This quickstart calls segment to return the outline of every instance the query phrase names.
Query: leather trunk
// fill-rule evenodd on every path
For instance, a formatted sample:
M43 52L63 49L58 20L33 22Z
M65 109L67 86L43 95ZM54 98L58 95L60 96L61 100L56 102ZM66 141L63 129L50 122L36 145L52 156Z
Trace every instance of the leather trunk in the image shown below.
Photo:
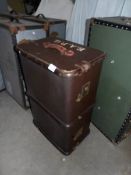
M19 50L21 54L20 54L22 66L27 88L27 94L33 98L37 99L37 101L45 106L55 116L65 123L69 123L79 116L78 115L88 108L89 106L94 104L95 102L96 91L103 59L104 59L105 55L104 53L96 49L88 48L82 46L65 40L49 38L50 39L46 39L32 42L31 41L27 41L16 46L18 51Z
M64 154L67 155L69 155L76 147L89 133L89 126L91 117L92 107L91 107L85 111L77 118L71 123L67 125L63 123L62 123L51 115L49 111L45 110L45 108L37 102L34 99L30 98L31 109L33 116L33 121L35 125L46 137L54 146Z

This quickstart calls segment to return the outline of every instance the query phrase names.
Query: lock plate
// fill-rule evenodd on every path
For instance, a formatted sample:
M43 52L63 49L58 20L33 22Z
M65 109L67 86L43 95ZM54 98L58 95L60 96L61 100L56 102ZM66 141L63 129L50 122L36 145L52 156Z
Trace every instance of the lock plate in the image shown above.
M76 102L81 102L84 97L87 96L88 96L90 88L90 86L91 82L89 80L87 83L83 85L81 91L78 95L76 99Z

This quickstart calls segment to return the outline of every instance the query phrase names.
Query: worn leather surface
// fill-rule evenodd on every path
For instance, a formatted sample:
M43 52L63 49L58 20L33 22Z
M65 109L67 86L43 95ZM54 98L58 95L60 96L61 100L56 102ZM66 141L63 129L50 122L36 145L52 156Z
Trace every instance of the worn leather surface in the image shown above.
M53 41L53 39L48 39L46 40L40 40L36 42L26 42L18 45L17 48L24 54L21 58L24 75L27 86L27 91L28 95L38 100L42 104L50 111L51 111L53 115L58 117L61 120L67 123L69 123L77 117L82 112L90 106L94 104L95 102L96 91L100 73L103 57L104 56L103 52L89 48L85 49L84 53L76 51L76 47L72 49L76 55L71 57L63 55L57 50L53 48L44 48L43 42L49 41ZM50 71L48 67L51 63L58 67L55 72ZM102 61L97 62L98 58ZM68 44L65 48L69 48ZM88 85L89 83L89 87L84 86ZM78 45L76 46L83 47ZM87 88L87 92L85 92Z
M91 116L92 108L89 108L89 110L84 111L81 115L82 118L74 121L71 126L68 127L68 125L64 125L56 120L48 113L37 103L32 99L30 99L31 108L34 119L33 118L34 123L39 129L55 146L63 153L67 155L71 153L80 142L88 135L89 131L89 127Z
M91 66L88 64L93 64L98 61L103 59L105 56L105 54L103 52L96 49L91 48L87 48L81 45L76 44L68 41L58 39L50 38L48 39L43 39L36 41L38 42L32 41L28 41L17 46L17 49L22 51L22 53L26 55L26 56L34 61L34 62L45 65L54 64L60 71L65 70L65 72L68 71L72 71L78 69L80 70L85 69L84 71L86 71L86 67L88 68L87 66ZM46 43L52 43L57 44L63 46L68 50L70 50L74 51L75 54L73 56L69 57L65 55L62 55L57 49L49 48L45 48L44 45ZM82 66L86 65L85 66L85 67Z

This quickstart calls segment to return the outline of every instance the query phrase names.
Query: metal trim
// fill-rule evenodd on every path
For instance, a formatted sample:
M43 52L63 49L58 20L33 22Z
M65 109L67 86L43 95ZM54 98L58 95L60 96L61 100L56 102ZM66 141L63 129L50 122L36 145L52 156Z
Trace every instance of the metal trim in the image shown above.
M124 134L126 134L126 129L129 125L131 125L130 121L131 123L131 110L130 110L127 115L127 116L124 121L115 139L115 142L118 143L123 140L123 139L127 137L127 136L125 137L124 138ZM130 133L130 130L129 131ZM128 135L128 132L127 134Z
M131 31L131 26L120 24L113 22L107 21L103 19L98 19L94 18L94 24L98 24L106 26L120 29L124 30L128 30Z

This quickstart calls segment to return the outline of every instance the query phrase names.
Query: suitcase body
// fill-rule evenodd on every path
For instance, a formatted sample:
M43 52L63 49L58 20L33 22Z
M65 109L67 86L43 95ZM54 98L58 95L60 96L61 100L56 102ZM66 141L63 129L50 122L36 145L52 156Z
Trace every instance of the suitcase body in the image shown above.
M92 107L85 111L81 114L81 117L77 118L71 123L67 125L63 123L60 122L56 119L48 112L38 103L35 100L31 99L30 98L31 109L33 116L33 121L35 125L47 138L52 143L60 150L63 154L68 155L73 151L76 147L89 133L89 126L91 117Z
M123 17L112 17L114 18L109 18L93 19L91 24L91 28L89 42L89 46L95 48L100 49L107 53L107 58L103 65L101 76L98 89L96 101L96 106L93 113L92 121L111 141L115 142L119 142L128 135L131 131L131 117L130 113L131 101L131 83L130 79L131 75L131 71L130 67L131 63L131 48L130 50L131 42L131 19Z
M17 47L21 52L21 60L25 79L27 87L27 92L29 96L35 98L49 110L54 116L58 118L65 123L69 123L74 120L77 116L91 105L95 103L95 99L96 91L100 73L102 62L104 57L104 53L100 51L84 47L73 43L58 39L50 39L44 40L40 40L36 42L29 42L18 45ZM32 52L32 56L30 55Z
M0 43L0 53L1 51L0 63L2 71L6 89L9 94L23 107L27 107L28 105L28 100L26 99L25 92L25 86L19 63L18 57L15 51L14 50L15 45L21 41L25 39L34 40L38 40L38 39L47 37L47 33L44 29L42 24L40 23L35 22L22 19L18 19L12 16L7 15L5 14L1 14L0 23L0 34L1 38ZM61 36L61 37L65 37L63 30Z

